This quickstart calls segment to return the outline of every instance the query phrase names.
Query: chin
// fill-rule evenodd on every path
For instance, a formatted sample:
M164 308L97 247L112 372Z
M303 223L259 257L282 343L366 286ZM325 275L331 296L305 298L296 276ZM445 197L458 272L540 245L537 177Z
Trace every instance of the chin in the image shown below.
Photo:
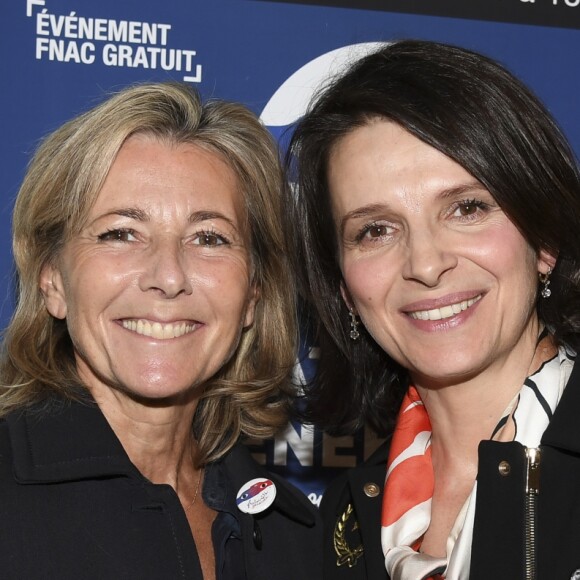
M417 383L435 387L443 387L461 383L468 381L476 376L480 371L480 366L475 364L466 362L462 364L455 360L453 364L445 365L440 365L435 368L432 364L424 366L425 372L418 368L411 370L410 374L413 379L416 378Z
M163 385L158 384L154 384L147 387L143 387L144 382L141 382L139 386L134 387L127 385L120 388L126 395L135 401L146 406L157 407L162 407L173 406L182 402L192 396L193 391L190 384L184 385L173 384L169 386L165 380Z

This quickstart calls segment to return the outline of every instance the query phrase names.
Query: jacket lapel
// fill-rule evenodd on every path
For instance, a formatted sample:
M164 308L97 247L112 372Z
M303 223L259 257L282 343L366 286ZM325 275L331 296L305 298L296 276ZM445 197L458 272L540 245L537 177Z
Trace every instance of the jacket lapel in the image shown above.
M16 478L19 483L28 484L70 481L97 477L123 475L142 477L130 461L121 444L96 404L91 398L81 401L54 400L47 405L35 407L22 412L9 415L6 419L8 425Z

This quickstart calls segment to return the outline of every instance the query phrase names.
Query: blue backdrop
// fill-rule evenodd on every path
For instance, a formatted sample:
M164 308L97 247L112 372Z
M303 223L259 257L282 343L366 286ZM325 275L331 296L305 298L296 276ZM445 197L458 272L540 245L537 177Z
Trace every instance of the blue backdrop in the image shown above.
M102 99L107 93L137 81L174 79L194 83L204 96L242 101L259 114L278 138L302 110L312 90L326 75L367 49L366 43L412 37L451 42L483 52L503 62L535 90L562 126L576 151L580 153L580 118L577 112L580 90L578 55L580 51L580 0L472 0L464 4L441 0L377 0L313 2L272 2L243 0L34 0L13 0L4 3L0 20L1 122L2 186L0 200L0 326L5 326L13 308L10 242L10 212L27 163L39 139L65 121ZM252 446L257 456L298 483L317 502L327 479L364 458L378 443L371 433L336 439L292 423L279 439ZM297 377L311 373L316 354L303 347L303 364L296 369Z

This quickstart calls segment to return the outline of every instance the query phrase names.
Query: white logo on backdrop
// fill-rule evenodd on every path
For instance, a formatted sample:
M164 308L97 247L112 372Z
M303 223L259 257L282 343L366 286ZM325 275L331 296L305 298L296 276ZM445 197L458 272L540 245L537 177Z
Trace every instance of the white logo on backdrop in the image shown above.
M261 115L261 119L268 127L278 127L290 125L305 113L311 99L317 90L355 61L384 45L384 43L368 42L344 46L321 55L307 63L291 75L275 92L265 107Z

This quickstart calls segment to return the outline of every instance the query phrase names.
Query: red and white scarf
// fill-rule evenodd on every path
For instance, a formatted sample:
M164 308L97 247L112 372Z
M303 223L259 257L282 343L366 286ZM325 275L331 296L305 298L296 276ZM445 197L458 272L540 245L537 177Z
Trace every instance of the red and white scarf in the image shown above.
M391 580L422 580L442 578L449 580L468 580L475 508L476 483L458 516L447 541L447 557L437 558L415 551L430 522L434 481L431 454L431 426L426 410L416 389L410 387L403 401L391 445L384 492L381 537L386 568ZM573 362L561 348L558 355L546 363L533 375L526 380L522 388L507 408L498 424L503 425L511 420L516 427L514 440L530 447L539 447L540 440L559 401L572 369ZM501 440L502 429L495 429L493 440Z

